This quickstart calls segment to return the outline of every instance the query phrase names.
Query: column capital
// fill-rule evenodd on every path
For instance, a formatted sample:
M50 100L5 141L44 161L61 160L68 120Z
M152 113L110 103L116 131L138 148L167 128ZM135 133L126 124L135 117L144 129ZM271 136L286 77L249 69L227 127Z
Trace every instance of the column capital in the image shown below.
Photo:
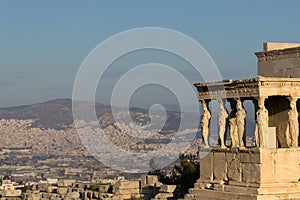
M297 101L300 97L296 96L287 96L287 99L291 101Z
M255 97L254 99L259 100L260 99L264 99L264 100L268 99L269 96L257 96L259 97Z

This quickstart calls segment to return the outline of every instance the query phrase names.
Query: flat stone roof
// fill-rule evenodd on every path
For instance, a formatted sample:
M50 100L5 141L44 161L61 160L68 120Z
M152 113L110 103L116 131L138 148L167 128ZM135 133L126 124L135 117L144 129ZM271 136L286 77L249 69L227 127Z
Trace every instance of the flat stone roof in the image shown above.
M300 97L300 78L263 77L259 76L256 78L237 80L226 80L222 81L205 83L206 82L198 83L193 84L197 88L199 95L199 99L207 99L230 98L243 98L250 99L259 97L264 96L264 97L273 96L293 96Z
M300 47L300 44L298 43L281 43L271 42L267 42L263 44L263 51L265 52L267 51L278 50L290 48Z

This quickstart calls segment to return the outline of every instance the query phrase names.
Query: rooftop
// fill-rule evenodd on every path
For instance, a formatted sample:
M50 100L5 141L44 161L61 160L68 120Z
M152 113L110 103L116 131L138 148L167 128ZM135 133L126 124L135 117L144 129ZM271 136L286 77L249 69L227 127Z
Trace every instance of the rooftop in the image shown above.
M266 42L268 43L264 43L263 46L263 50L264 52L268 51L279 50L290 48L300 47L300 44L298 43L280 43Z

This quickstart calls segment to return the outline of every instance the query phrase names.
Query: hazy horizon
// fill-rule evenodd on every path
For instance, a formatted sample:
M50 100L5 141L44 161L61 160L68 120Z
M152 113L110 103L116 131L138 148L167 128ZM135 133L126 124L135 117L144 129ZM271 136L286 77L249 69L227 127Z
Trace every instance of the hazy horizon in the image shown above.
M0 36L1 45L0 49L1 55L0 64L1 68L0 81L0 88L1 96L0 107L6 107L36 103L55 98L70 98L76 73L84 59L92 49L102 41L115 34L129 29L141 27L161 27L173 29L181 32L191 37L203 46L211 56L217 65L224 79L239 79L256 77L256 59L254 52L262 50L262 43L267 41L282 42L299 42L298 9L300 2L296 1L283 2L279 1L272 1L272 9L268 9L271 3L258 1L244 2L234 1L229 3L217 1L202 2L196 1L185 2L177 1L160 1L142 2L138 1L124 2L101 2L97 1L85 2L76 1L48 2L28 1L24 2L14 1L2 1L0 8L1 31ZM110 89L114 79L134 65L151 62L163 63L173 67L190 78L191 82L202 82L201 77L193 77L194 73L183 60L170 55L159 52L137 52L119 59L111 67L103 84L103 90L98 89L101 94L96 101L107 103L108 96L105 92ZM143 103L150 104L158 100L164 103L171 101L166 97L162 96L156 89L145 95L140 89L141 95L137 94L137 105ZM156 76L157 74L150 73L146 76Z

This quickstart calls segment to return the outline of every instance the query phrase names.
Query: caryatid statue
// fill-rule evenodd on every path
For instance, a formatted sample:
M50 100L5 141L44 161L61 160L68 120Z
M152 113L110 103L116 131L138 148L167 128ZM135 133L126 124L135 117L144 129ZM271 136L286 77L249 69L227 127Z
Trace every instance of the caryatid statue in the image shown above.
M225 143L225 139L226 127L227 129L226 124L228 116L228 112L226 111L224 103L222 99L220 99L218 100L220 108L220 112L218 114L218 122L219 136L221 148L226 148Z
M236 104L236 100L232 100L234 99L230 100L231 111L229 115L229 128L231 140L231 146L233 147L237 147L239 143L238 141L237 128L236 114L237 112Z
M244 147L244 141L243 141L245 134L245 126L246 112L244 108L243 107L242 101L239 99L237 99L237 109L236 118L237 128L238 142L238 146L240 147Z
M289 138L288 145L290 147L298 147L298 140L299 130L298 113L296 103L298 99L297 97L289 97L290 105L290 109L288 113L289 136L286 138Z
M200 124L201 124L202 135L205 145L205 147L209 147L209 128L211 116L211 114L208 108L209 101L201 100L202 107L203 111Z
M257 100L257 106L258 108L256 114L256 127L255 134L256 146L259 147L266 147L266 137L268 125L268 119L269 119L268 115L268 111L265 107L265 98L263 97L259 97Z

